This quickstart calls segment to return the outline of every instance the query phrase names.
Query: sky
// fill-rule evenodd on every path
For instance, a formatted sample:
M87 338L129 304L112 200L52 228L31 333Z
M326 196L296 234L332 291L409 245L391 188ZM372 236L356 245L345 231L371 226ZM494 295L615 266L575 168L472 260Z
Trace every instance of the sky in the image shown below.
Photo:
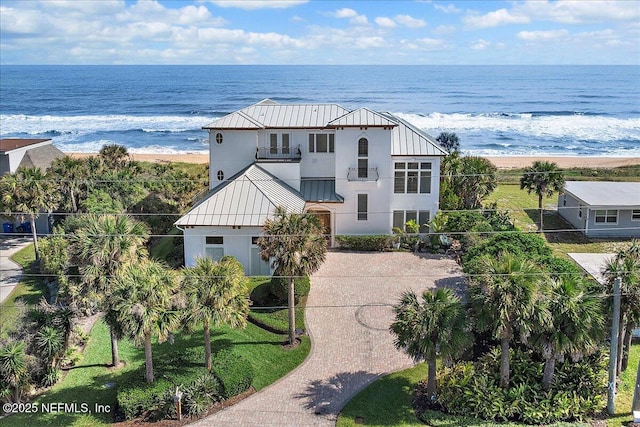
M640 0L610 0L450 1L428 0L404 1L240 0L236 1L190 0L179 1L147 0L128 1L122 0L0 0L0 65L19 64L423 64L431 65L452 64L627 64L640 65Z

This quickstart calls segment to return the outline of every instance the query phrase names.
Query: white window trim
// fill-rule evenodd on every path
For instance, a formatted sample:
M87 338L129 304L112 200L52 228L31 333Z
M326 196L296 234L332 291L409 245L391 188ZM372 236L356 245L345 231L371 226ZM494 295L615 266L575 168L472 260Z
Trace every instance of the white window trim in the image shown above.
M360 193L356 193L356 221L359 222L365 222L369 221L370 211L369 209L370 205L370 201L369 194L365 192L358 192ZM359 196L361 195L365 195L367 200L366 201L366 209L364 212L360 212L359 209ZM367 216L366 217L365 219L360 219L360 214L363 213Z
M594 224L603 225L618 225L619 222L620 210L616 209L595 209L594 212ZM607 219L609 216L607 212L609 211L615 211L616 213L615 218L616 216L616 221L614 222L608 222ZM600 222L601 221L597 221L598 216L602 217L602 215L597 215L597 211L603 211L601 210L605 210L604 221Z
M207 253L207 249L210 248L218 249L222 249L222 257L226 256L225 255L225 246L224 244L225 236L205 236L204 241L204 255L208 257ZM206 243L207 237L220 237L224 240L222 244L208 244Z
M312 154L319 154L323 155L328 154L335 154L335 133L333 132L326 133L320 132L312 132L308 134L307 141L307 150ZM327 151L317 151L317 135L327 135ZM309 150L309 140L308 142L310 136L313 136L313 151ZM333 146L334 150L331 152L331 135L333 135Z
M631 212L631 221L640 221L640 209L632 209ZM637 212L638 218L634 218L634 211Z
M434 177L433 173L434 169L434 163L431 159L427 160L413 159L411 160L394 160L392 165L393 175L393 194L418 195L433 194ZM410 171L417 172L417 192L407 192L409 180L408 174ZM404 172L404 192L396 192L395 189L396 172ZM429 172L429 187L427 192L421 192L421 172ZM408 169L408 163L418 163L418 169ZM426 163L430 164L430 168L421 169L421 164ZM397 163L402 163L405 165L403 169L396 169Z
M428 212L429 222L432 220L431 210L425 209L394 209L392 212L392 227L397 227L393 223L393 219L395 212L403 212L403 221L401 229L407 231L405 230L407 219L407 211L415 211L417 216L416 220L418 223L419 227L423 227L419 220L421 212ZM428 233L426 232L419 232L422 233Z

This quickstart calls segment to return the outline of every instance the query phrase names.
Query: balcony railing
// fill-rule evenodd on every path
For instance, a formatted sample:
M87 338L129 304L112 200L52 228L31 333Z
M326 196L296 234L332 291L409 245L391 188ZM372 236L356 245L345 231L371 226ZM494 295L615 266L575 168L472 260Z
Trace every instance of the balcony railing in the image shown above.
M367 168L369 169L361 168L349 168L347 176L348 181L377 181L379 178L378 168Z
M299 145L295 147L276 147L260 147L256 148L255 159L258 160L270 160L268 161L278 160L282 161L297 160L301 159L302 154Z

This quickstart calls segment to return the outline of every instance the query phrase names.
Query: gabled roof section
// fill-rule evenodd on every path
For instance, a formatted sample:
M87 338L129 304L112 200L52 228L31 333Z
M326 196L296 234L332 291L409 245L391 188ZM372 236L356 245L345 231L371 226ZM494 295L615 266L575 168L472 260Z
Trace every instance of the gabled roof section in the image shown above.
M45 170L51 166L53 160L67 156L60 150L51 144L49 144L42 146L28 149L25 153L18 167L38 167Z
M254 130L264 128L264 127L261 123L256 121L242 112L241 110L227 115L203 127L203 129L217 129L224 130L222 129L230 130L237 129L235 130L243 129Z
M631 207L636 208L640 206L640 182L619 182L597 181L566 181L564 189L566 193L570 193L591 207Z
M302 212L306 202L297 191L282 182L277 178L255 164L252 164L225 183L214 189L189 211L174 223L178 226L262 226L265 220L272 215L276 207L283 206L290 212Z
M385 116L398 122L398 126L392 129L392 145L391 154L399 156L401 155L414 156L445 156L448 154L430 135L406 121L390 113L384 113Z
M363 107L350 112L340 117L329 122L329 126L336 127L393 127L398 126L398 122L391 118L371 110Z
M51 139L35 139L13 138L5 138L0 140L0 152L9 152L18 149L37 144L44 142L51 141Z

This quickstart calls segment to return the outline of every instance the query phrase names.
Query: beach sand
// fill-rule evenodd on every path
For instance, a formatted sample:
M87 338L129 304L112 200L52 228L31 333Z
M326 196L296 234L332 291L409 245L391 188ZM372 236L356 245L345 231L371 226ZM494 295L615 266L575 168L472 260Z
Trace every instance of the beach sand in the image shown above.
M549 161L557 163L560 168L608 168L633 165L640 165L640 157L596 157L544 156L492 156L487 158L497 167L501 169L523 168L530 165L537 160ZM209 161L208 154L132 154L133 160L165 163L168 162L179 162L205 164ZM78 158L84 158L98 153L68 153L71 157Z

